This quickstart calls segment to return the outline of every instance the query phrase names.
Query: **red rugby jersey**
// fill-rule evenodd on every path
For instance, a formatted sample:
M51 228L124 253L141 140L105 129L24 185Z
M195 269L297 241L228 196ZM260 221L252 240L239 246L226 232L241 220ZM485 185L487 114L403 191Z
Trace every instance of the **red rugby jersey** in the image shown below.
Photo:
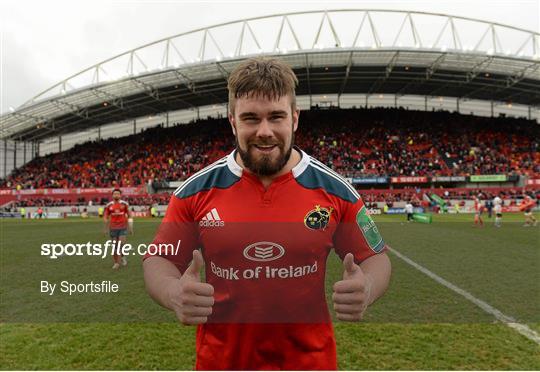
M474 202L474 211L478 214L482 212L483 211L483 207L479 199L475 199Z
M120 200L118 202L114 201L109 202L105 207L104 213L105 217L110 216L109 229L126 229L128 225L129 204L126 201Z
M531 212L531 210L535 207L536 203L536 201L531 198L524 198L519 206L520 210L527 212Z
M213 313L206 324L198 326L196 341L196 370L242 369L337 369L334 335L325 295L325 274L327 257L332 248L343 259L347 253L352 252L357 263L384 250L385 244L356 190L341 177L320 162L298 149L303 157L290 173L277 177L266 190L256 175L242 169L236 161L234 152L190 177L172 196L166 214L153 244L180 242L180 250L174 254L162 254L183 272L191 262L193 249L201 248L205 262L206 281L215 287Z

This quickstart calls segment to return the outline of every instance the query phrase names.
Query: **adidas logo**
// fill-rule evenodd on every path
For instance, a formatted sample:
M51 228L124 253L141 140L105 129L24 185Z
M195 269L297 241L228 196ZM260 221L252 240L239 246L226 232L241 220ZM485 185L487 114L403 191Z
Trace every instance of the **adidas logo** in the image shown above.
M225 226L225 222L221 220L216 208L214 208L209 212L207 213L205 217L203 217L199 223L199 226L204 227L223 227Z

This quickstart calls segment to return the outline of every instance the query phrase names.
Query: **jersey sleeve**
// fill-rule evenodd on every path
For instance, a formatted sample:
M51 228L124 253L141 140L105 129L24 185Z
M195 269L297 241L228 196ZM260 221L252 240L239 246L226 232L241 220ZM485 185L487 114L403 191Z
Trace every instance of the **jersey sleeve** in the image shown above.
M177 266L181 273L185 271L192 259L192 254L193 250L198 249L200 245L198 226L193 218L191 207L190 198L182 198L172 195L165 216L147 253L143 259L156 255L163 257L169 260Z
M105 217L109 217L110 212L109 210L109 206L106 206L104 209L104 215Z
M343 261L346 254L350 253L354 254L355 262L359 263L372 256L386 251L386 245L378 229L370 215L361 198L359 198L353 203L342 200L340 218L333 239L335 251Z

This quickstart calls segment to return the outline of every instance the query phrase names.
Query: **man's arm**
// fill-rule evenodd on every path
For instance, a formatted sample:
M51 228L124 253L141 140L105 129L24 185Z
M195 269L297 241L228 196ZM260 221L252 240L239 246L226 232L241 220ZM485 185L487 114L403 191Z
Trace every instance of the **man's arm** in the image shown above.
M147 291L152 298L163 307L174 311L168 292L168 287L181 278L180 272L172 262L160 256L153 256L145 259L143 263L144 279Z
M103 229L103 233L106 235L109 231L109 214L108 214L106 209L105 209L103 217L104 226Z
M184 324L199 324L206 323L208 317L212 312L214 288L211 284L201 282L200 271L204 266L204 260L202 254L198 249L199 245L197 225L192 219L190 200L172 195L166 214L154 239L153 243L159 250L153 254L147 253L143 263L144 278L147 291L152 298L162 306L175 312L177 319ZM164 252L160 251L160 247L172 245L178 247L181 241L182 249L170 253L166 247Z
M382 253L370 257L365 260L359 265L366 277L366 280L372 284L368 284L370 287L370 291L366 306L368 306L372 304L386 292L390 281L391 273L391 263L386 253Z
M386 253L381 253L371 256L363 261L358 266L354 261L353 255L348 252L343 261L344 265L343 280L336 282L334 285L333 301L337 319L344 321L359 321L362 319L367 307L384 294L388 286L391 274L391 265Z
M130 210L128 205L127 209L128 227L130 234L134 235L133 224L133 214L131 210Z
M190 325L206 323L208 317L212 312L214 288L210 284L201 282L200 275L200 270L204 265L204 261L201 253L197 249L193 253L193 260L191 264L182 275L173 263L162 257L156 256L148 257L143 261L144 278L147 291L154 300L167 309L174 311L179 321L186 325Z

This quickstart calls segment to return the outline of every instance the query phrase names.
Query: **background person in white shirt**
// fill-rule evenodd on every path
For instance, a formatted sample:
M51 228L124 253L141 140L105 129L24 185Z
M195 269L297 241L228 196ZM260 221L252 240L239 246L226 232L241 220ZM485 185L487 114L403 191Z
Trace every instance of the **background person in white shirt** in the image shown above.
M494 211L496 216L495 219L495 226L497 227L501 227L502 219L502 199L498 196L497 196L493 199Z
M407 201L406 205L405 206L405 211L407 215L407 222L409 222L413 221L413 206L410 201Z

